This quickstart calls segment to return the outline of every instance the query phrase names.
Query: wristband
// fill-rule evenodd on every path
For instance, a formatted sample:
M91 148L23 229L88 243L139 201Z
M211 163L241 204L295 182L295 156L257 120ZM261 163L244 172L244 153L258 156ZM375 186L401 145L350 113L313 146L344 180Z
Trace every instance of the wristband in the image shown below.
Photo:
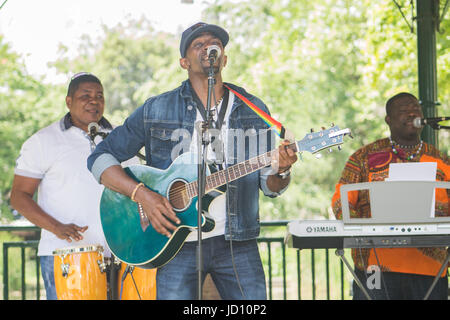
M132 193L130 197L131 200L135 202L137 201L134 199L137 191L141 186L145 186L144 185L141 181L141 183L137 184Z
M282 179L286 179L290 176L291 170L291 168L288 169L281 173L277 173L276 176Z

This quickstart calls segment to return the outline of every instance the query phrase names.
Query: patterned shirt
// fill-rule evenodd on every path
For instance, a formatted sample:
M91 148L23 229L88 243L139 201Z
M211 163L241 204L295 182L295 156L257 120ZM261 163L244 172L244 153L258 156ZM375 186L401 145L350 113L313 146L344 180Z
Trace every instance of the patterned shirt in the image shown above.
M437 162L436 181L450 181L450 159L431 144L424 143L419 153L410 160L406 160L407 156L404 149L400 149L394 154L389 138L383 138L361 148L351 155L344 168L332 199L332 209L337 219L342 219L340 186L344 184L378 181L384 181L389 175L389 164L407 162ZM381 265L381 270L385 271L429 275L436 275L445 259L446 255L446 248L376 248L376 256L373 249L352 249L352 256L356 269L363 270L370 265L378 265L378 260ZM348 192L348 198L351 217L360 218L366 218L371 216L368 190ZM450 189L436 189L435 216L450 216ZM413 149L412 154L418 150Z

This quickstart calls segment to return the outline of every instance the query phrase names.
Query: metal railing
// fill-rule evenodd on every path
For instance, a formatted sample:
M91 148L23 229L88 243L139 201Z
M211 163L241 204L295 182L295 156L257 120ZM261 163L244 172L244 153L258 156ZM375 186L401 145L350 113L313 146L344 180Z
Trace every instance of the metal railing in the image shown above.
M19 242L7 242L3 243L3 296L4 300L9 300L9 273L10 269L9 262L9 249L14 248L20 248L20 295L22 300L27 300L26 292L27 294L26 260L25 249L32 249L35 263L35 280L36 299L39 300L41 295L40 289L42 285L40 279L40 267L39 260L37 255L37 251L38 241L21 241Z
M347 299L349 295L349 284L351 275L344 267L342 262L339 258L330 259L330 253L328 249L297 250L285 247L284 239L279 236L264 235L258 238L261 256L266 275L268 300L286 300ZM45 299L45 293L37 251L38 241L15 241L13 242L4 242L2 251L3 265L2 280L4 300L15 299ZM271 222L261 222L262 234L270 233L271 228L281 228L282 233L289 221L273 221ZM0 226L0 231L40 231L38 227L10 227ZM19 257L19 261L14 260L12 256ZM12 274L14 274L14 283L12 284Z
M291 248L287 248L282 237L261 236L258 239L262 261L265 270L268 292L268 299L285 300L297 299L300 300L304 299L311 300L322 299L331 300L340 299L342 300L348 298L350 293L350 282L351 274L344 267L342 260L336 257L331 263L330 258L330 254L334 256L329 249L296 250ZM264 231L271 227L286 227L288 221L261 222L262 230ZM281 279L281 293L274 292L277 287L275 279ZM281 269L277 272L273 270L273 265L277 266L281 263Z

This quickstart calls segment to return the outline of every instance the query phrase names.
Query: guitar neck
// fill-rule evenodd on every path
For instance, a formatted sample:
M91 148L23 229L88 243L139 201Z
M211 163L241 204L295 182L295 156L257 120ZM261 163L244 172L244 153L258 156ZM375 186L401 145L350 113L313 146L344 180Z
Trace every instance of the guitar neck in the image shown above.
M252 173L257 171L267 166L271 165L272 156L276 149L268 152L245 161L234 165L222 170L216 172L206 177L205 194L225 184L238 179ZM195 181L188 184L187 187L188 196L191 198L198 196L198 183L199 182ZM297 152L297 146L294 142L293 144L287 145L287 147Z

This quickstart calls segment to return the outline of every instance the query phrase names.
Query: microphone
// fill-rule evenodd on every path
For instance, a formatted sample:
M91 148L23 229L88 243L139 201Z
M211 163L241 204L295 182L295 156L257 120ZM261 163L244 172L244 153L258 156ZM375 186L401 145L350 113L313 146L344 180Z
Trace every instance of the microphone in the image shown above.
M108 133L100 131L100 127L97 122L92 122L88 124L88 134L92 141L94 141L94 138L98 135L102 137L104 140L108 135Z
M428 124L429 125L434 129L439 129L442 127L437 123L444 121L450 120L450 117L440 117L422 118L418 117L413 120L413 126L417 128L421 128L423 126Z
M92 122L88 124L88 132L91 139L94 140L95 137L98 133L100 129L100 127L97 122Z
M221 50L219 46L215 45L212 45L207 47L207 53L208 59L212 59L213 60L213 64L217 59L219 59L221 55Z

